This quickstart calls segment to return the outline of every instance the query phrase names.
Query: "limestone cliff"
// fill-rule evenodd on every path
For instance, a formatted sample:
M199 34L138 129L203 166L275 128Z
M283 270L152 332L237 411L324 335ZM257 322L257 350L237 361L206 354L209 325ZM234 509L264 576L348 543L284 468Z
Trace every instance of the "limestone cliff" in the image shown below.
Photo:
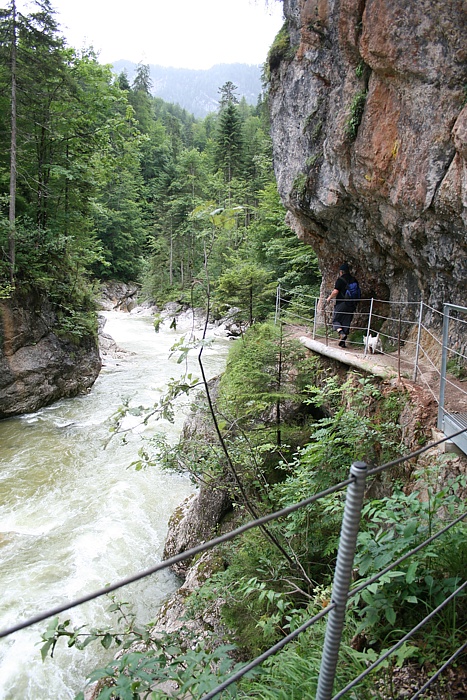
M91 334L80 338L79 343L73 343L56 335L56 317L52 307L45 298L32 294L23 294L0 302L0 418L31 412L60 398L76 395L90 387L98 376L101 366L101 362L96 338Z
M364 296L401 301L423 301L439 310L444 302L466 305L467 271L467 11L463 0L284 0L285 26L270 53L270 100L275 169L280 193L288 212L289 225L316 250L323 275L323 290L331 291L340 262L349 260L362 284Z

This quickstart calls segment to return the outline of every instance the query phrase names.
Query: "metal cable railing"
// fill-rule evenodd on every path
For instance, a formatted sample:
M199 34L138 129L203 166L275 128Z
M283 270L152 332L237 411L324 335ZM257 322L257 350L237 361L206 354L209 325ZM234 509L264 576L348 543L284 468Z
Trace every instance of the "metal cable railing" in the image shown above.
M436 673L432 675L422 687L412 696L411 700L418 700L432 684L449 666L453 664L456 659L465 651L467 651L467 642L461 645L456 651L440 668Z
M260 665L266 660L279 651L318 621L324 617L335 608L335 604L333 603L322 610L316 615L308 620L295 630L265 652L244 666L222 683L201 698L201 700L210 700L215 697L229 686L245 677L249 672Z
M346 572L339 571L339 553L332 593L332 602L318 615L303 624L299 631L303 631L329 613L336 615L337 609L339 618L331 628L330 638L324 646L316 700L331 700L344 618L346 601L376 581L383 575L425 547L436 539L467 518L467 512L461 515L432 536L352 591L349 591L350 575L355 549L356 531L360 517L362 503L356 507L355 499L351 499L350 506L346 500L347 522L345 511L341 533L341 542L345 539L344 545L339 544L339 552L344 548L344 556ZM360 486L361 491L367 477L380 473L418 456L449 439L445 437L410 454L369 470L362 470L363 463L357 463L350 469L354 477L352 484L356 484L359 466L364 479ZM284 646L285 637L279 644L272 647L260 657L246 665L228 679L200 699L210 700L249 672L267 658ZM396 644L353 682L332 699L336 700L341 697L363 679L372 670L382 663L406 641L405 637L401 642ZM467 583L465 583L434 611L408 633L407 639L411 637L455 596L463 590ZM327 634L332 623L328 622ZM349 543L349 529L350 539L355 541Z
M201 544L134 575L126 578L99 590L38 614L1 631L0 638L6 637L18 631L109 593L217 546L234 538L253 528L284 517L327 496L349 487L344 514L331 603L279 642L242 668L202 698L202 700L209 700L240 679L268 658L279 651L303 632L325 616L330 615L327 629L316 700L330 700L333 686L347 601L389 571L467 518L467 512L462 514L436 533L370 578L350 591L350 577L363 501L364 486L367 478L417 457L455 436L451 435L424 446L415 451L379 466L370 469L363 463L354 463L349 478L300 502L247 523L228 533ZM455 596L461 593L467 586L465 582L402 639L336 695L332 700L337 700L357 684L430 620ZM451 658L455 660L462 650L458 650ZM443 671L439 670L433 677L432 682Z
M452 394L457 396L459 404L467 406L467 390L448 373L449 361L455 370L467 376L467 362L466 347L459 344L467 325L467 308L446 303L442 312L422 302L395 302L371 298L358 301L369 311L358 311L355 315L359 318L367 316L366 326L353 325L351 346L363 346L365 358L368 352L368 345L364 338L374 334L379 335L378 354L393 361L395 350L397 354L398 370L412 370L412 381L419 381L439 405L438 428L443 429L447 411L444 404L446 387L450 389ZM301 295L300 303L285 296L287 291L278 287L276 298L276 321L280 318L283 322L294 327L311 327L313 339L324 339L327 346L330 338L332 311L319 307L320 297ZM410 308L414 311L418 308L418 318L404 318L399 311L399 317L391 313L391 309ZM400 326L397 337L390 329L391 324ZM313 310L312 314L297 313L296 308ZM435 327L443 327L442 337L436 334ZM435 316L436 324L428 324L429 318ZM355 334L362 332L362 341L356 340ZM450 332L454 324L458 324L457 333ZM388 307L388 313L381 312ZM455 341L450 340L452 334ZM385 347L393 350L388 352Z
M430 613L422 619L420 623L414 627L394 645L384 653L363 672L331 698L333 700L338 700L359 684L363 679L379 666L428 622L432 619L458 595L467 587L467 582L465 582L460 586L447 598Z
M287 507L281 510L249 522L231 531L209 541L198 545L140 572L71 601L37 614L21 622L0 631L0 638L6 637L22 629L26 628L90 601L106 595L126 586L172 566L175 564L229 541L255 527L259 527L281 517L285 517L305 506L309 505L325 496L332 494L343 489L352 482L352 477L333 486L300 502Z
M350 591L350 577L363 501L364 488L367 478L414 458L446 441L466 433L467 428L462 428L409 454L377 467L369 468L361 462L352 465L350 477L336 485L284 509L262 516L218 537L183 552L140 572L76 599L42 612L0 631L0 639L95 599L108 594L235 538L251 529L285 517L327 496L348 488L331 603L279 642L239 670L228 679L204 696L201 700L210 700L258 666L324 617L329 616L320 675L318 681L317 700L331 700L344 621L347 602L363 590L448 531L465 520L467 512L460 515L430 537ZM424 348L420 336L424 334L441 349L446 364L447 348L445 327L442 342L423 322L423 310L439 314L437 310L420 305L419 321L405 321L417 330L417 342L409 340L426 359L433 372L439 373L440 381L444 377L447 384L458 389L457 385L446 378L445 366L438 370L428 349ZM464 592L467 583L464 583L390 649L336 695L332 699L337 700L345 695L428 622L456 596ZM425 685L425 689L462 653L467 645L462 645ZM359 329L366 333L371 327L371 318L400 323L400 318L370 314L368 326ZM316 327L317 301L314 297L315 317L303 317L299 314L294 317L312 323L314 334L320 332ZM462 351L454 347L454 356L466 359ZM387 339L401 340L388 333ZM373 301L383 303L379 300L368 300L372 311ZM283 300L278 293L279 308ZM412 699L419 698L422 688ZM449 320L455 322L459 320L448 316ZM463 307L454 307L457 311Z

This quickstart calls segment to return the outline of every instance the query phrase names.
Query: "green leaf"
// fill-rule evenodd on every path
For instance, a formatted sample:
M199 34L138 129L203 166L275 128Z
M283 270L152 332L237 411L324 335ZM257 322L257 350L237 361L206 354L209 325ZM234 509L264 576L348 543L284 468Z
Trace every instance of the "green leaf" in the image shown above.
M416 561L411 563L407 571L406 578L407 579L405 579L408 584L412 583L415 579L415 575L418 565L418 561L417 563Z
M387 606L389 607L385 607L384 612L385 612L385 616L388 622L393 625L395 623L396 619L396 614L394 610L391 606Z
M405 527L403 532L403 536L404 538L408 538L412 536L416 530L418 526L418 522L415 520L411 520Z
M53 649L55 645L55 641L56 640L52 639L46 642L41 648L41 652L42 662L43 660L44 662L48 655L48 653L51 647L52 647L52 652L53 654Z
M101 639L101 643L104 648L107 649L111 646L113 638L111 634L109 633L108 633Z
M417 650L414 646L410 646L405 642L396 652L396 663L399 668L404 664L407 659L417 654Z

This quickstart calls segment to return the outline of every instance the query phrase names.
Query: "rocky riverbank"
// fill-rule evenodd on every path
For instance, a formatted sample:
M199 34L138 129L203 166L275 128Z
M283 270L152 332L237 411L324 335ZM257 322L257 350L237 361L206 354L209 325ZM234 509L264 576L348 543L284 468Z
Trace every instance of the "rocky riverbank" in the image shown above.
M200 338L204 330L214 331L214 335L233 338L240 337L248 325L238 319L240 309L231 307L222 318L216 319L212 318L206 319L206 310L200 307L192 308L185 303L176 301L168 302L161 306L150 300L142 301L138 299L139 288L136 284L117 282L106 282L101 288L99 307L101 311L120 311L141 316L150 316L154 318L154 325L156 333L162 326L176 328L195 335ZM99 333L103 333L103 325L101 321Z
M47 298L31 293L22 293L0 302L0 419L34 411L61 398L75 396L88 390L94 383L100 371L101 365L96 334L83 329L79 336L71 337L60 331L55 310Z
M35 411L62 398L75 396L89 390L99 375L103 360L106 356L119 357L123 352L105 332L105 317L99 313L98 333L82 328L79 333L67 333L60 325L56 310L47 298L36 293L17 293L13 297L0 301L0 419ZM191 309L186 305L176 302L167 303L161 308L149 301L141 304L138 299L139 287L135 283L109 282L102 285L97 307L102 311L117 311L154 317L154 326L156 331L164 324L170 327L181 329L201 339L205 326L217 335L235 338L245 330L237 320L237 310L232 308L223 319L206 321L205 309Z

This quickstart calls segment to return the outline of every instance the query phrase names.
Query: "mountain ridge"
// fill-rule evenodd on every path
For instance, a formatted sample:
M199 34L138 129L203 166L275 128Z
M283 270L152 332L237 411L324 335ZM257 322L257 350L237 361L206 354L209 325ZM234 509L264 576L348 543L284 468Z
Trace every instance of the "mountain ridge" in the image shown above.
M197 69L166 67L155 64L149 64L150 75L153 85L151 92L154 96L159 97L165 101L176 104L185 109L196 117L204 117L213 112L217 111L219 102L219 88L227 81L233 82L237 87L237 93L240 99L244 97L248 104L255 105L263 90L261 78L262 66L238 63L231 64L217 64L208 69ZM112 64L113 73L119 74L125 70L130 84L133 80L138 64L124 59L120 59Z

